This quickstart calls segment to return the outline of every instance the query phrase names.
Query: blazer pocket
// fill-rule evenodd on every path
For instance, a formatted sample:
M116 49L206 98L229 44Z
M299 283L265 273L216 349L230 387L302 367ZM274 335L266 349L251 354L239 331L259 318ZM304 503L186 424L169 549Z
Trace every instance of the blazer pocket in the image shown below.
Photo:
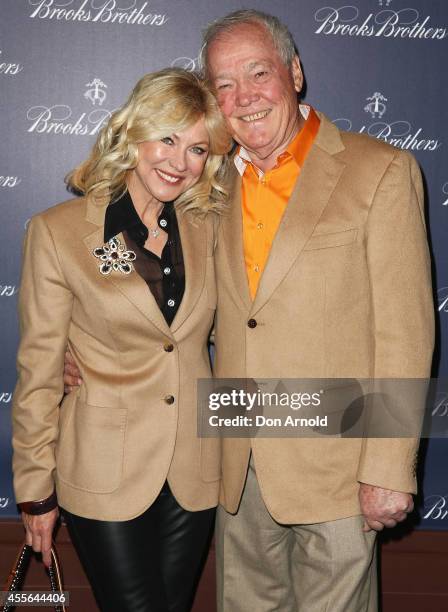
M215 482L221 478L221 438L200 438L200 461L201 477L204 482Z
M63 408L69 408L70 412L64 420L56 450L56 468L59 479L70 486L94 493L110 493L116 490L120 485L122 478L124 458L124 447L127 417L127 410L123 408L113 408L89 405L78 399L74 403Z
M341 246L350 244L354 242L358 232L358 227L346 230L332 233L318 234L312 235L306 244L304 248L305 251L309 250L322 249Z

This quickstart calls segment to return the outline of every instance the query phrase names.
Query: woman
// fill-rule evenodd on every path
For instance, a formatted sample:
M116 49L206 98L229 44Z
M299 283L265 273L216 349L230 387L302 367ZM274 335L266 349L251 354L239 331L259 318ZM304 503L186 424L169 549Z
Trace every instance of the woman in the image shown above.
M51 536L60 506L101 610L139 612L188 610L208 540L217 503L220 472L218 440L197 438L196 380L210 376L207 340L213 319L216 295L213 265L214 220L225 204L225 155L231 143L214 97L195 75L176 69L168 69L142 77L124 106L114 113L100 135L88 160L67 177L69 185L84 196L53 207L31 219L26 236L20 298L21 341L18 356L19 377L13 403L14 486L26 530L26 537L48 566ZM67 344L83 376L83 385L63 399L62 376L64 353Z

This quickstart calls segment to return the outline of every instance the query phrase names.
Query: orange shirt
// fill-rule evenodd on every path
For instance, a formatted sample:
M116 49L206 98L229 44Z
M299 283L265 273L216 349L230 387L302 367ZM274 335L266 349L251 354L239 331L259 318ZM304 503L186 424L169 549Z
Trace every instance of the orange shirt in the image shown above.
M275 235L301 169L319 128L320 120L312 108L301 105L301 112L307 117L303 127L283 153L279 155L276 165L265 174L251 162L247 153L242 147L238 150L236 164L242 174L242 197L244 256L251 298L254 299L258 286L259 280L266 264Z

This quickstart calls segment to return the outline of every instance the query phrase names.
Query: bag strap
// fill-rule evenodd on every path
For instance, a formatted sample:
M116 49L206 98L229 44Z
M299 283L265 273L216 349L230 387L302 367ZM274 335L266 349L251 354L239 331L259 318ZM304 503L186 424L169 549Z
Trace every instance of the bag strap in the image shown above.
M31 555L31 547L25 544L24 544L19 551L19 552L7 578L4 589L6 591L14 591L21 590L22 585ZM8 608L4 607L5 612Z
M53 592L57 592L62 593L63 590L61 573L58 558L54 544L51 549L52 564L50 565L49 570L50 585ZM60 603L61 604L54 604L55 612L66 612L66 608L64 604Z
M28 566L32 553L32 546L24 544L20 549L16 559L12 567L7 579L3 590L8 592L21 590ZM62 583L60 567L55 547L52 545L51 552L52 564L48 570L51 589L52 592L58 593L62 593ZM11 612L15 607L13 603L5 602L1 608L1 612ZM66 606L62 603L54 604L54 612L66 612Z

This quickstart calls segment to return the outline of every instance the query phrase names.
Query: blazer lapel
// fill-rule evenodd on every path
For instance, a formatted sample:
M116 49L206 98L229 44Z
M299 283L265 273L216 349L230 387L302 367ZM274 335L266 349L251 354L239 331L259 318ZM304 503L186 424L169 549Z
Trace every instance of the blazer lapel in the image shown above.
M199 219L195 219L193 214L190 212L181 213L176 210L176 214L182 246L185 271L185 291L180 306L172 323L171 330L173 333L177 331L190 314L200 296L202 290L205 282L206 258L206 242L207 238L205 222Z
M172 332L165 320L152 294L144 281L134 269L130 274L125 274L113 271L108 275L108 279L129 301L136 308L154 325L161 331L172 339ZM88 201L86 219L90 222L100 226L85 237L84 242L92 258L94 249L103 245L104 241L104 218L106 205L98 205ZM125 243L123 236L120 232L117 237L121 243Z
M229 265L235 286L243 306L248 311L251 307L252 301L250 295L245 264L243 238L242 210L241 201L241 178L238 172L233 167L234 177L232 183L232 196L229 209L226 215L221 219L223 249L226 251Z
M335 157L334 154L344 149L338 129L321 115L321 125L315 141L308 155L300 174L273 242L268 260L260 280L259 287L252 306L251 314L255 314L268 300L277 287L282 281L305 246L329 200L334 189L345 167L345 163Z

